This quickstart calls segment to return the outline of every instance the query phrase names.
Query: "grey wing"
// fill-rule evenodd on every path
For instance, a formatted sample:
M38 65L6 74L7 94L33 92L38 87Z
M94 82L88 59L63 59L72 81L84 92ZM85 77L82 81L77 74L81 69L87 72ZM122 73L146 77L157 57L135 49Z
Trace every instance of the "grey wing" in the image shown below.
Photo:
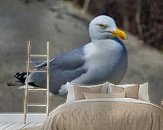
M83 74L87 72L87 71L84 67L85 59L84 61L84 56L83 47L76 49L62 55L58 57L51 60L50 63L50 91L55 94L58 94L58 92L61 86L79 77ZM36 86L43 87L43 88L46 87L46 75L45 73L35 72L36 73L31 73L29 77L29 82L35 84ZM43 63L37 66L39 66L39 69L46 67L46 63Z

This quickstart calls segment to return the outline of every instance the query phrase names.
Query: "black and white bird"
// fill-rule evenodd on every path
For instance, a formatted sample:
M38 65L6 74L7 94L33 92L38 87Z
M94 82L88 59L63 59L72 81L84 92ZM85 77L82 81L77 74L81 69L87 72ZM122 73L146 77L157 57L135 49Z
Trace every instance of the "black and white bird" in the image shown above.
M91 21L89 25L89 31L91 42L86 44L79 48L73 50L55 58L50 61L50 91L54 94L58 94L63 95L67 92L66 83L69 82L86 85L97 84L109 81L112 83L117 84L121 81L125 74L127 70L128 63L127 58L127 51L125 46L121 40L127 37L125 32L117 28L115 21L109 16L102 15L98 16ZM28 80L29 84L42 88L46 87L46 73L34 72L29 74L29 78ZM25 82L26 78L26 73L18 73L14 76L23 82ZM46 67L46 63L42 63L37 65L38 69L42 69L42 68Z

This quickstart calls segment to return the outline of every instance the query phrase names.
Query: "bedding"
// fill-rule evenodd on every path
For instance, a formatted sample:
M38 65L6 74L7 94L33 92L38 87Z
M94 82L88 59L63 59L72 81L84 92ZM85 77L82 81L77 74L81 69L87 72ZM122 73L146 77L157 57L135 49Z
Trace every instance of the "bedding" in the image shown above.
M125 98L125 93L112 93L108 94L102 93L84 93L85 100L86 99L99 98Z
M69 103L67 102L72 102L78 100L84 99L84 93L108 93L108 85L109 83L107 82L102 84L94 85L88 85L86 86L77 84L73 84L69 82L67 82L67 85L68 93L66 102Z
M125 97L128 98L133 98L138 99L139 85L135 84L133 85L125 88L121 87L117 87L116 85L112 85L111 88L112 93L125 93Z
M139 86L138 95L134 98L148 102L150 102L149 97L148 87L148 83L143 83L145 84L139 84ZM112 87L117 87L117 89L121 88L125 89L130 88L132 88L132 86L136 85L138 84L131 84L117 85L110 83L108 83L108 93L112 93ZM133 86L133 89L137 89L135 88ZM137 93L134 93L134 97L135 95ZM126 96L129 98L130 98L130 96ZM130 92L132 92L131 90ZM121 91L122 93L122 90Z
M44 130L163 130L163 109L153 104L139 100L128 98L97 98L93 99L90 99L80 100L63 104L50 113L50 114L47 118L42 128Z
M101 93L102 86L98 86L96 87L90 87L92 88L84 87L74 87L75 100L76 99L77 100L85 99L84 94L85 93Z

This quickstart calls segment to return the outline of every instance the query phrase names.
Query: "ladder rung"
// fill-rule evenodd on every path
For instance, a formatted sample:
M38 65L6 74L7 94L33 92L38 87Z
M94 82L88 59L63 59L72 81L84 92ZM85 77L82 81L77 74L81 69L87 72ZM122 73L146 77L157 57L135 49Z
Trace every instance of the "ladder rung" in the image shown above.
M29 70L29 72L48 72L45 70Z
M47 91L47 89L41 89L40 89L31 88L27 90L31 91Z
M43 57L47 57L47 55L39 55L34 54L30 55L31 57L36 58Z
M26 105L29 107L46 107L48 105L44 104L37 104L31 103Z

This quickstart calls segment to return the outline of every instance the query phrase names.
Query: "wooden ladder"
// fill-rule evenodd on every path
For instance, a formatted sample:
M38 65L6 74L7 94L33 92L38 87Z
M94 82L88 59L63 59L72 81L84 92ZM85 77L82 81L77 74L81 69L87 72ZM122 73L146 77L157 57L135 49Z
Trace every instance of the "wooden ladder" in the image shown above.
M47 42L47 54L45 55L41 55L31 54L31 43L32 42L28 41L28 53L27 62L26 71L27 73L25 85L24 98L24 123L25 125L27 121L27 117L28 107L46 107L46 113L48 116L49 112L49 42ZM47 75L47 87L45 88L29 88L28 82L29 74L30 73L32 72L45 72ZM28 101L29 92L37 92L40 91L45 91L46 93L47 98L46 99L46 104L42 104L30 103ZM31 58L46 58L47 66L46 65L46 70L41 70L31 69L30 62L31 64Z

